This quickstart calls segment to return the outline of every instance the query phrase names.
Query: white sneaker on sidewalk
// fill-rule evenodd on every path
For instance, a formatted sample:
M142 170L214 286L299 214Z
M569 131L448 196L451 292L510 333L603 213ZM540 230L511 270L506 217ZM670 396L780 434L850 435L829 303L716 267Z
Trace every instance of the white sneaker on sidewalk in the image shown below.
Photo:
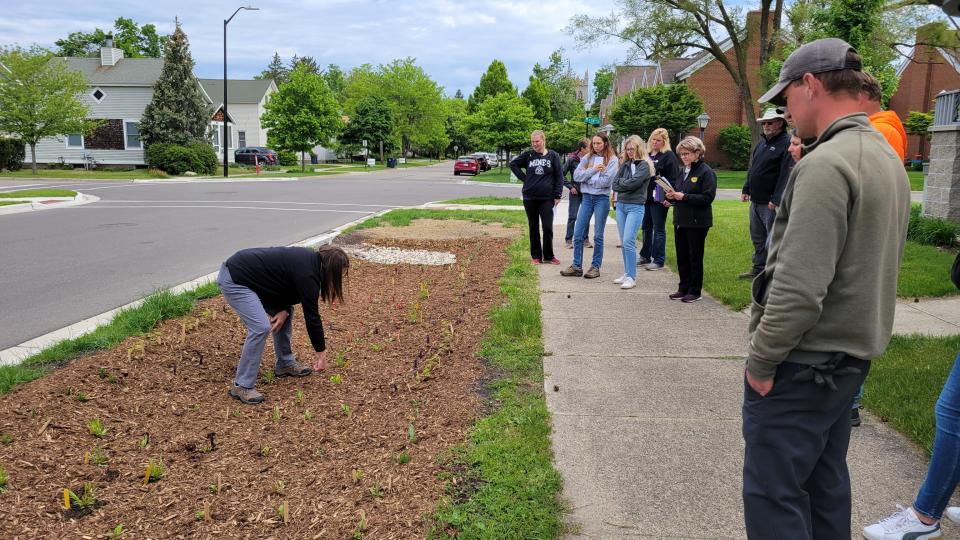
M620 288L623 289L629 289L634 288L636 285L634 278L626 277L623 280Z
M940 537L941 533L939 523L932 525L927 525L921 522L911 507L904 508L897 504L898 511L883 520L864 528L863 535L867 540L923 540Z
M946 517L950 520L955 523L960 523L960 507L954 506L953 507L949 507L945 510L944 515Z
M624 282L628 277L625 273L621 276L613 280L613 283L618 284L623 284Z

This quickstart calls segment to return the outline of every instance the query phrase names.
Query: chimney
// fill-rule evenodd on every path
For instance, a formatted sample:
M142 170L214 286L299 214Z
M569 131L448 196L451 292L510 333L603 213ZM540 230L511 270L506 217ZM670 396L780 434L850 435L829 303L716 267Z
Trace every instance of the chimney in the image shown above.
M112 36L108 36L100 50L100 58L101 66L115 66L123 57L123 51L114 47L114 42Z

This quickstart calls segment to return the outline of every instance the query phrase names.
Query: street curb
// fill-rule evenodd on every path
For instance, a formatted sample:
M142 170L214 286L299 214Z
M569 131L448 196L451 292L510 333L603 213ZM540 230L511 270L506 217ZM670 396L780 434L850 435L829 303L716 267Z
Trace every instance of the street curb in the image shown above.
M120 310L138 307L145 300L142 298L62 328L34 338L15 346L0 351L0 366L13 365L18 364L28 357L39 352L44 349L61 341L78 337L90 333L98 327L111 321ZM345 230L370 219L374 219L386 213L400 208L390 208L358 219L340 226L326 233L310 237L290 245L292 247L314 247L330 243ZM177 294L200 287L216 280L218 270L169 288L170 292ZM411 206L406 208L420 208L420 206Z
M40 198L32 198L30 204L25 203L20 205L0 206L0 215L15 214L33 211L46 210L89 204L99 201L100 197L79 193L73 198L54 197ZM40 201L56 201L56 204L45 204Z

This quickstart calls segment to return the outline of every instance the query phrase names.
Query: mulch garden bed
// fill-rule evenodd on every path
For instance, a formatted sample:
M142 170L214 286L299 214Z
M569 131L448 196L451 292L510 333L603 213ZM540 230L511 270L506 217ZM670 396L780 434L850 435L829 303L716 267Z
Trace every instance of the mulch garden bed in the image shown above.
M443 495L439 458L460 441L481 410L478 385L486 369L476 355L488 326L488 310L501 299L497 282L507 262L504 238L478 238L454 241L366 239L379 245L448 251L457 254L457 264L445 266L379 265L352 259L345 304L321 309L327 331L330 369L305 378L268 380L273 361L272 343L265 353L258 387L266 396L265 403L249 407L227 396L245 333L242 323L220 297L201 301L191 315L159 324L150 335L129 339L119 347L80 359L0 399L0 464L9 474L8 490L0 495L0 538L102 538L122 524L127 538L423 538L430 524L426 518ZM86 481L96 487L97 506L88 511L63 506L65 487L81 496ZM294 337L295 353L310 364L314 357L298 309ZM164 464L165 474L151 481L145 474L150 461ZM107 431L101 438L92 435L87 424L98 417Z

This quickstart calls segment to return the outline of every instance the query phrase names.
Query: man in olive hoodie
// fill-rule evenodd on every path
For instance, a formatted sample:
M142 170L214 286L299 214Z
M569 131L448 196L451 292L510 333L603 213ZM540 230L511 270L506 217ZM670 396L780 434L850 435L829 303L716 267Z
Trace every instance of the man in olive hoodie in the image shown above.
M754 281L743 411L743 435L745 442L743 495L748 538L805 539L850 538L851 497L846 455L850 434L850 409L854 395L869 371L870 361L884 352L891 334L895 307L897 276L905 240L910 201L909 182L898 157L861 111L859 96L863 80L860 57L849 44L833 37L812 42L794 51L782 66L778 83L759 100L786 107L802 139L816 139L805 148L808 153L793 169L774 223L771 246L764 271Z

